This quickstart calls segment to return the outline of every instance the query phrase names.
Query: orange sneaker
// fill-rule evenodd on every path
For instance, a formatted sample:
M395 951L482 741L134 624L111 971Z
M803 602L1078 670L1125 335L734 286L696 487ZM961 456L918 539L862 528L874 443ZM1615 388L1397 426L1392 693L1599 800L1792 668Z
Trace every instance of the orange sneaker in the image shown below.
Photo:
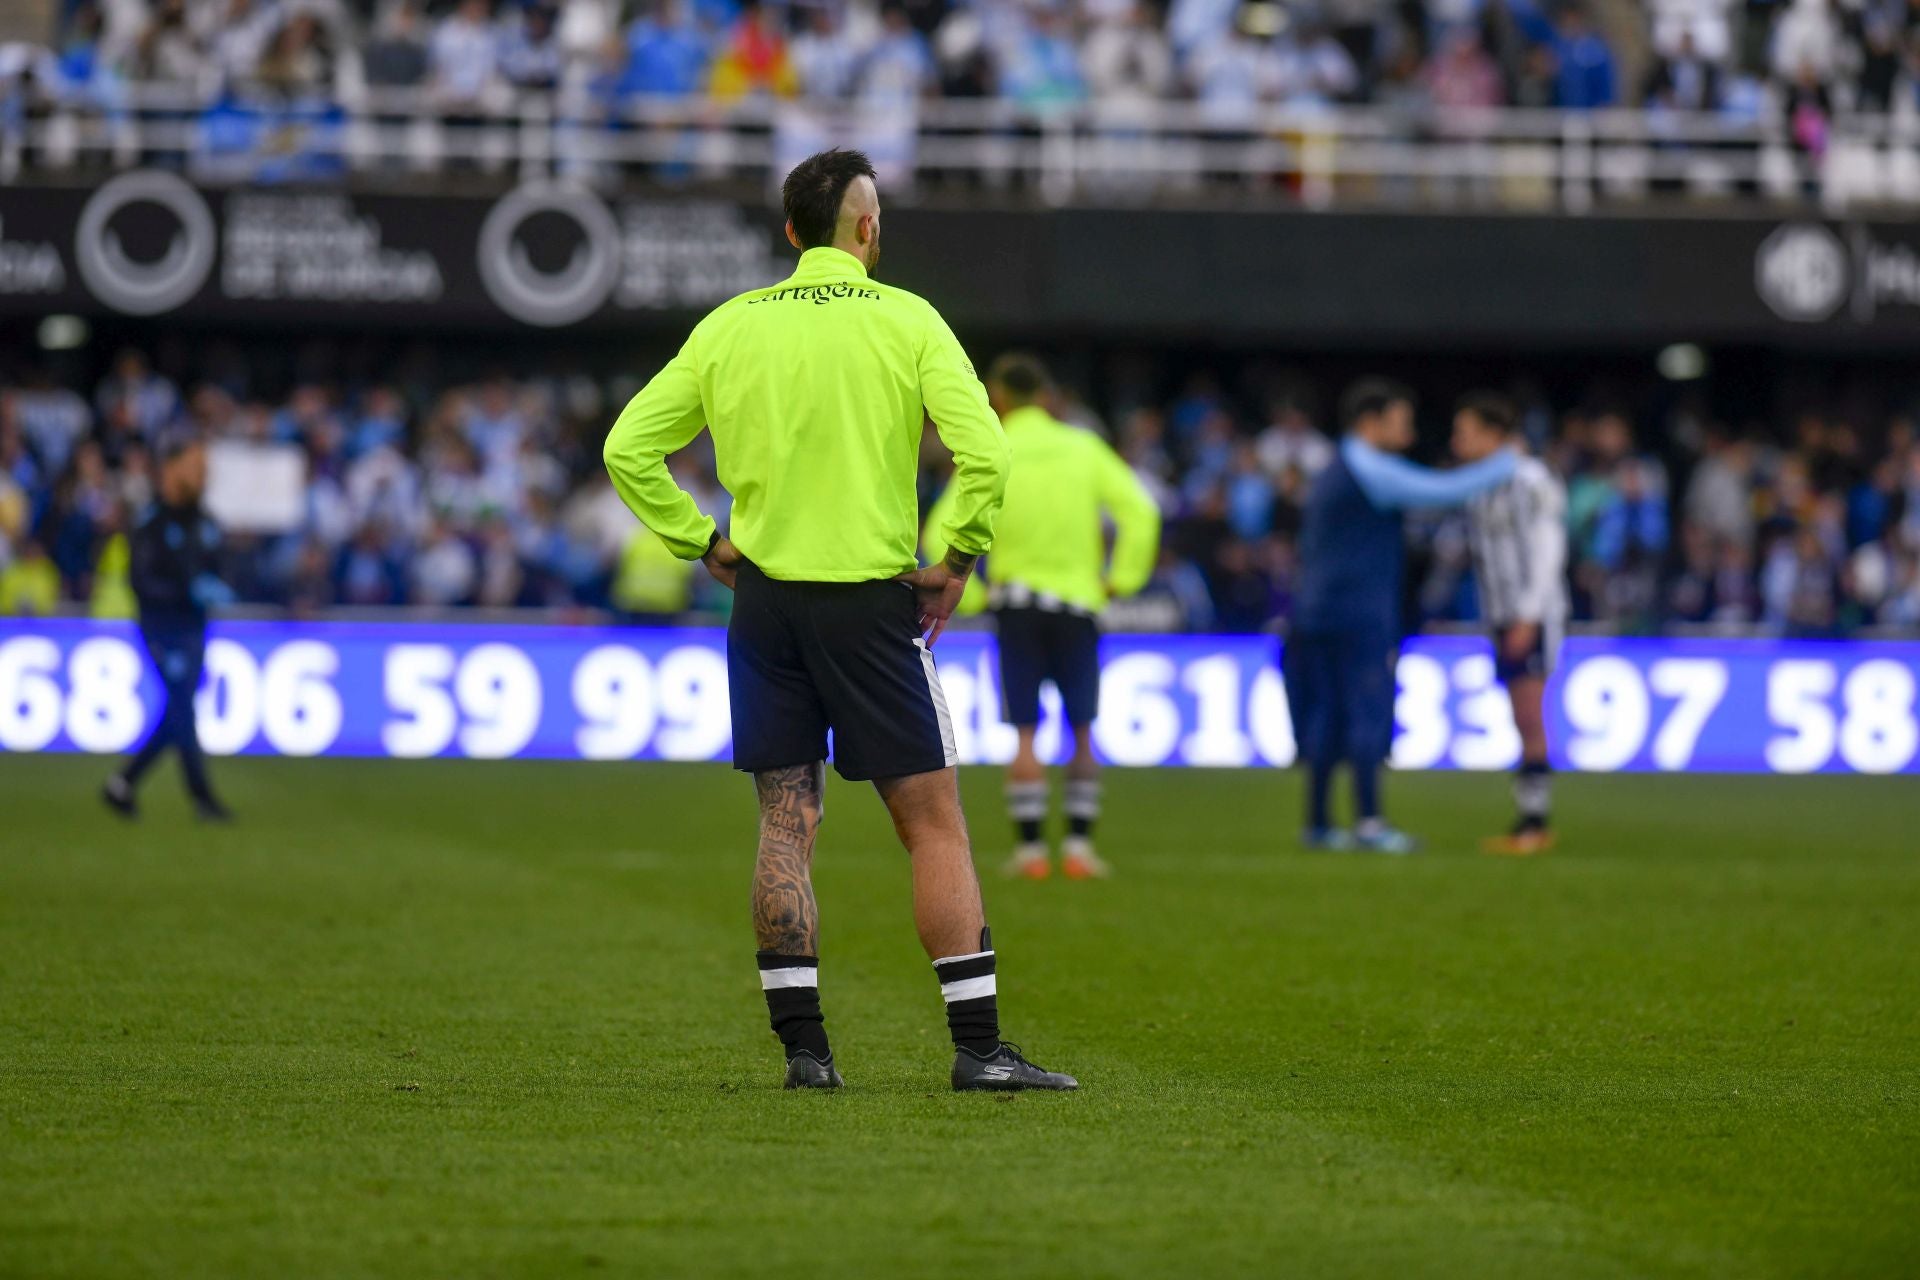
M1487 854L1510 857L1529 857L1543 854L1555 847L1556 839L1551 830L1544 828L1517 829L1507 834L1482 841L1481 848Z
M1111 876L1112 868L1095 853L1091 842L1087 837L1070 837L1063 843L1062 856L1062 872L1065 877L1072 880L1104 879Z
M1048 847L1043 843L1020 843L1012 857L1002 866L1003 873L1010 878L1022 878L1032 880L1043 880L1049 878L1052 871Z

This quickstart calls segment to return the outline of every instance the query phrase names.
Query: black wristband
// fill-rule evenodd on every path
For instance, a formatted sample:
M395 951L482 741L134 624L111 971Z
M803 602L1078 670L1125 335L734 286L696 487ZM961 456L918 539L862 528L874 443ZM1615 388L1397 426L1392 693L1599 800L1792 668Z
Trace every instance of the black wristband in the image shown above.
M717 525L710 536L707 546L699 558L704 560L711 555L721 538Z
M968 553L949 546L943 561L945 568L956 577L965 576L971 572L980 557L977 553Z

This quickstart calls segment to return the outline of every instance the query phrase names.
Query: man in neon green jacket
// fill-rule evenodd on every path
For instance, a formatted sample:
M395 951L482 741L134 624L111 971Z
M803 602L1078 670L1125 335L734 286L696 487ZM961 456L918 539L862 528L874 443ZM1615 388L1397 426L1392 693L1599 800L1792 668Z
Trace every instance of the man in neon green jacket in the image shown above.
M1068 832L1062 844L1062 873L1077 880L1107 875L1110 869L1094 850L1092 832L1099 813L1100 787L1091 734L1100 699L1097 616L1111 598L1131 595L1146 585L1157 556L1160 517L1153 500L1123 460L1097 435L1056 421L1044 406L1051 386L1045 367L1035 357L1011 353L998 359L988 372L989 397L1003 419L1015 462L985 574L998 634L1003 714L1018 729L1018 750L1007 774L1007 799L1019 841L1008 873L1037 879L1050 875L1049 849L1041 834L1049 803L1045 771L1035 749L1041 684L1053 683L1076 741L1063 792ZM938 557L944 550L951 487L932 510L925 537L928 554ZM1109 520L1115 533L1109 557L1104 529Z
M607 439L604 458L618 491L642 521L683 559L699 559L736 594L727 640L735 767L754 775L762 810L753 902L762 983L772 1026L787 1052L787 1088L838 1088L842 1082L826 1040L818 991L818 919L810 876L830 730L836 769L846 778L874 781L911 856L916 924L941 986L956 1054L950 1080L956 1090L1074 1089L1074 1079L1033 1066L999 1038L995 962L957 789L955 739L930 648L959 601L976 558L990 547L1010 463L1006 440L964 351L932 305L871 277L879 256L880 208L871 164L859 152L827 151L797 165L782 188L789 240L803 255L788 281L738 296L706 316L674 359L627 405ZM918 448L928 416L956 458L956 495L943 533L949 548L940 565L916 570ZM705 426L712 432L719 478L732 495L731 542L675 483L664 460Z

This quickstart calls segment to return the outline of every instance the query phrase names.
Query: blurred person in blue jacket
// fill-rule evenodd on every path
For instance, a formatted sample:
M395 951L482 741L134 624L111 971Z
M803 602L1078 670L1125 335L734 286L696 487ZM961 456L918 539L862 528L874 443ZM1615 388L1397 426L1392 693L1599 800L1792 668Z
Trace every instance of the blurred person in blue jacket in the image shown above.
M1404 511L1457 506L1510 478L1518 461L1514 450L1505 447L1479 461L1442 473L1399 457L1415 440L1412 392L1392 380L1366 377L1347 390L1340 404L1344 433L1335 458L1314 480L1306 496L1299 547L1299 572L1290 629L1283 652L1283 673L1300 756L1308 771L1306 847L1402 854L1414 852L1416 841L1386 821L1381 805L1380 774L1390 751L1394 725L1395 671L1403 626L1401 607L1405 552ZM1356 822L1351 833L1334 826L1330 814L1331 777L1343 762L1351 768Z
M1617 99L1614 55L1604 37L1593 27L1590 15L1581 4L1572 3L1561 11L1556 27L1553 49L1557 66L1557 105L1565 109L1588 110L1612 106Z
M233 592L214 571L221 545L220 529L201 507L207 478L207 452L197 436L175 429L162 440L158 502L142 519L131 536L131 583L138 602L140 633L166 690L161 715L145 743L123 768L108 776L101 793L106 804L125 818L137 817L136 791L141 779L170 747L177 750L195 813L204 821L226 822L232 816L212 791L197 730L195 696L204 664L208 610L233 602Z

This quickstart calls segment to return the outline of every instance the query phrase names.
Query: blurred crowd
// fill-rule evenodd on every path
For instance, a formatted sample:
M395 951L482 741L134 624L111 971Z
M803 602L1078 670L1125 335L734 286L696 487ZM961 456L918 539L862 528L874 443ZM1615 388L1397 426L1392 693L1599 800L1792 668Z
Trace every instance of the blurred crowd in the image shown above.
M86 607L107 617L128 613L125 530L152 498L151 444L159 431L185 423L213 443L213 505L232 511L225 573L243 601L294 610L391 605L529 607L651 618L728 608L727 594L638 525L604 478L600 442L632 385L577 375L451 385L424 378L304 380L282 397L254 398L236 374L177 384L129 349L94 386L74 386L33 369L0 385L0 614ZM1602 400L1559 408L1522 386L1526 436L1567 483L1574 616L1633 633L1698 623L1827 636L1870 626L1920 630L1920 446L1913 417L1896 413L1865 421L1826 410L1734 430L1698 401L1649 421ZM1335 453L1334 433L1317 408L1339 392L1294 376L1222 382L1200 371L1171 394L1144 386L1110 388L1108 418L1074 398L1059 407L1068 419L1109 436L1155 495L1167 518L1163 552L1151 584L1124 616L1128 626L1230 631L1268 629L1289 614L1302 497ZM1412 622L1469 622L1477 615L1464 528L1457 514L1413 524ZM724 527L729 507L704 436L670 461L676 477ZM938 494L948 463L931 431L923 453L922 509ZM1421 406L1430 437L1441 439L1448 405Z
M616 410L591 379L515 382L502 377L434 392L384 383L344 394L338 386L307 381L274 401L247 397L242 377L201 381L184 392L137 351L128 349L91 393L32 375L0 395L0 611L51 607L54 600L94 601L98 613L123 607L124 532L152 498L152 447L158 432L177 427L194 431L211 443L211 505L230 527L224 574L242 600L304 611L336 606L614 607L630 613L677 613L703 604L694 576L638 525L603 476L599 444ZM674 462L682 481L724 519L728 501L707 464L688 454ZM274 484L289 459L296 482L290 489Z
M1920 0L1167 0L753 0L67 0L57 37L47 51L0 50L0 99L10 83L34 81L70 100L111 108L128 81L186 82L213 96L242 89L336 103L364 87L418 89L449 119L510 113L517 90L558 90L580 109L615 113L633 98L807 98L899 109L926 97L1007 99L1036 110L1088 101L1112 108L1181 98L1196 102L1206 122L1232 128L1269 103L1300 107L1370 103L1399 107L1646 107L1786 119L1800 144L1816 149L1834 113L1913 110L1920 97Z

